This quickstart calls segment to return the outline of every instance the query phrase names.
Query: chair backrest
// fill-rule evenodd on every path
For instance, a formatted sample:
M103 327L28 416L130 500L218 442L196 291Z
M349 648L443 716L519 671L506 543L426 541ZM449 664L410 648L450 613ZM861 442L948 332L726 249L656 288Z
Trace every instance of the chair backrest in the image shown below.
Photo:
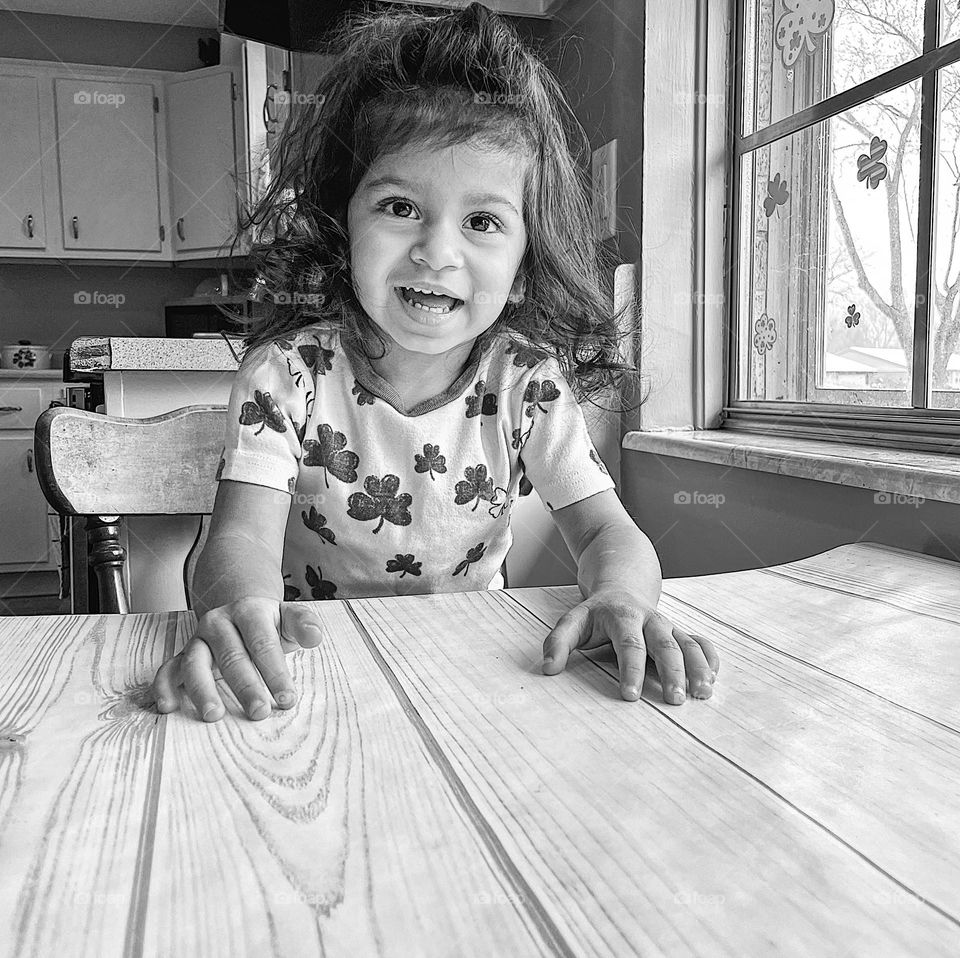
M60 514L86 516L91 561L97 576L103 612L128 612L128 605L122 579L123 551L119 542L119 517L133 515L211 515L217 492L216 475L224 442L226 406L193 405L147 419L126 419L68 407L52 407L40 415L35 426L34 446L39 484L47 500ZM201 521L196 542L188 555L183 579L189 607L189 585L196 560L205 540L209 521Z

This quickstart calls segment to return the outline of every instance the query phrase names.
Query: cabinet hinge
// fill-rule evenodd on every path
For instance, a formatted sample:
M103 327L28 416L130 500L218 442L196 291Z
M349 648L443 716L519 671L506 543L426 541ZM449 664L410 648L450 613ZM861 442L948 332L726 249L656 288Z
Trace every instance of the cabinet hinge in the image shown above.
M162 243L165 239L165 228L163 224L159 224L159 236Z
M159 113L159 99L155 96L153 100L154 113Z
M237 86L236 82L231 80L231 92L232 100L236 101L237 97Z

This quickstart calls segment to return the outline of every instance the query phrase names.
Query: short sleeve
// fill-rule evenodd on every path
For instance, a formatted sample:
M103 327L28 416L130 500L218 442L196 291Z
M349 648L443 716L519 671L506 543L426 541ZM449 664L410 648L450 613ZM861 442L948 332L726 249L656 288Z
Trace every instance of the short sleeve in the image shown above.
M228 405L223 461L218 478L243 481L291 493L295 490L302 450L302 441L307 418L306 408L307 392L312 378L298 353L275 342L250 350L244 355L234 381Z
M524 380L520 435L526 437L521 447L520 457L527 477L548 509L554 511L616 486L593 445L582 410L555 359L551 358L538 364Z

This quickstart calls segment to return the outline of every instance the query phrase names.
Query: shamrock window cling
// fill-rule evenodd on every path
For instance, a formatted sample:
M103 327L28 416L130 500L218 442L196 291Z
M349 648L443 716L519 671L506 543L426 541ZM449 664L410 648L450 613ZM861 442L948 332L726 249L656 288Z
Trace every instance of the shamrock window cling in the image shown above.
M777 339L777 333L775 321L764 312L756 321L754 329L754 345L760 355L762 355L772 348Z
M856 304L851 304L847 309L847 314L844 318L845 322L849 329L851 329L860 323L861 313L856 308Z
M772 180L768 180L767 189L767 195L763 202L764 211L768 220L773 214L775 210L779 219L779 206L784 205L789 201L790 194L787 188L786 180L782 178L779 171Z
M866 181L866 189L877 189L879 183L887 177L888 173L887 165L883 161L888 148L888 142L874 135L870 143L869 152L859 156L857 161L858 169L857 178L860 183Z
M784 68L788 70L793 66L805 44L808 55L815 53L814 37L822 35L828 30L833 21L835 13L835 0L783 0L784 12L778 21L774 37L776 45L780 50Z

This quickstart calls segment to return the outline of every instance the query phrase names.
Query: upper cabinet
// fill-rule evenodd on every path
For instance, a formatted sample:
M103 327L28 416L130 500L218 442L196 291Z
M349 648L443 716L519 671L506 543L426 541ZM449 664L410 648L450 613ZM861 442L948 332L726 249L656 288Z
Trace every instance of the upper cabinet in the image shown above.
M72 252L161 253L163 220L159 184L157 118L159 103L154 83L92 81L58 77L53 79L54 89L63 250Z
M166 85L168 163L173 249L177 259L228 255L231 238L237 224L238 202L237 159L234 103L235 87L232 69L225 67L212 67L169 80Z
M44 250L46 231L41 163L42 152L40 124L39 84L37 76L0 75L0 108L2 112L3 134L0 138L0 194L3 198L0 208L0 255L9 250Z
M260 76L253 119L263 127L264 99L269 80L261 75L277 57L255 59L248 69L241 40L238 62L181 73L6 59L0 63L0 259L73 259L144 262L219 259L229 255L240 203L250 200L250 144L264 136L247 118L248 82ZM236 257L247 254L250 240L244 236L232 251Z

